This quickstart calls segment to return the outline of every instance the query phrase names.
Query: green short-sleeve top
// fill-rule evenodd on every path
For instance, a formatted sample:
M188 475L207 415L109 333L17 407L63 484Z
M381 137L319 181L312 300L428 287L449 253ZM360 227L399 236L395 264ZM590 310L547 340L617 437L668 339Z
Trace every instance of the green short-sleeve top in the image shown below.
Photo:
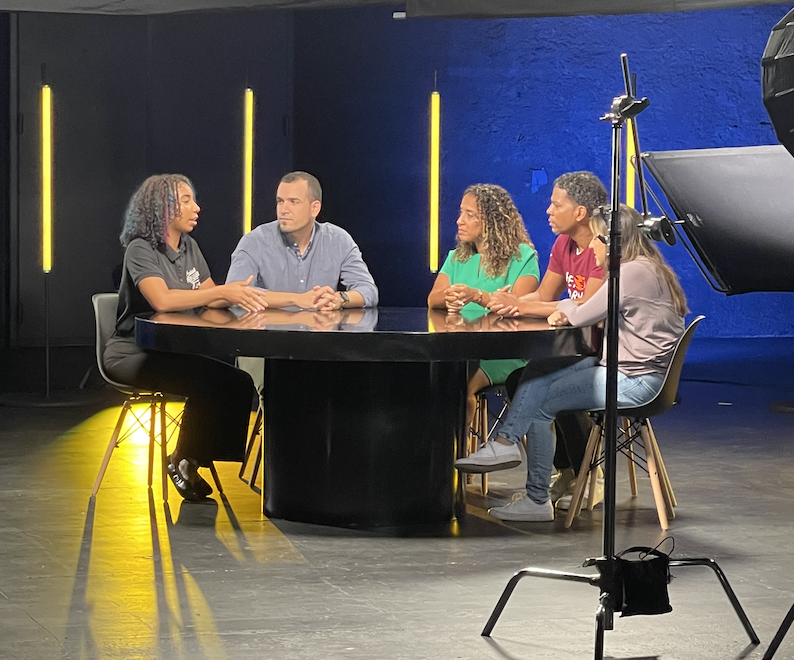
M528 244L519 244L520 256L511 258L506 273L500 277L489 277L481 266L482 254L474 254L465 263L454 258L455 250L450 251L440 271L449 277L450 284L461 284L490 293L508 285L512 286L520 277L531 276L539 280L540 276L537 255L536 251ZM462 310L484 309L476 303L470 301Z

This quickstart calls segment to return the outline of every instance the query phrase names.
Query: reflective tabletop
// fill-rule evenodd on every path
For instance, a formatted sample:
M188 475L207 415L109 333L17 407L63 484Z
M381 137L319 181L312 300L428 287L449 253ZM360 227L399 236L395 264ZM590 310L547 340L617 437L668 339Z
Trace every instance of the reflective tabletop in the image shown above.
M229 310L205 310L199 313L159 313L149 319L136 319L136 341L143 348L186 353L249 355L284 359L382 361L439 361L591 354L595 348L595 338L590 328L551 328L544 319L511 319L482 312L478 314L463 314L423 308L381 308L355 309L327 313L305 310L271 310L250 314L235 313Z

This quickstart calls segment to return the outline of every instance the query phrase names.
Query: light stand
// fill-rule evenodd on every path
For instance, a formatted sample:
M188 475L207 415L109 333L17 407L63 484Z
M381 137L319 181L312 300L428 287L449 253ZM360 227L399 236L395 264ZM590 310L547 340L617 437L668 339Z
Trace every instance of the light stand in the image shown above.
M37 394L11 392L0 395L0 405L15 407L69 407L87 405L92 405L97 402L93 398L85 396L85 392L81 389L78 393L66 392L58 392L56 396L51 392L50 353L50 299L49 282L53 264L53 114L52 91L46 80L46 67L42 64L41 109L40 117L41 129L40 141L41 175L40 183L41 203L41 252L44 283L44 350L45 372L44 398Z
M600 589L599 603L596 613L595 660L603 660L604 632L613 629L614 613L622 607L622 585L615 549L615 506L616 484L617 430L618 333L621 247L620 219L621 141L623 125L645 109L650 104L646 98L638 100L634 97L626 53L621 58L626 94L614 99L609 113L601 119L612 123L611 208L609 238L609 265L606 357L607 363L604 450L605 491L602 542L603 554L600 558L586 560L583 565L596 567L599 574L580 574L528 567L515 573L508 583L481 634L489 637L518 581L528 576L587 583ZM719 566L712 559L700 558L670 560L669 566L707 566L714 571L752 643L758 644L759 640L740 604ZM635 124L635 147L639 143ZM643 213L647 221L647 206ZM794 621L794 607L791 614Z
M794 157L794 129L792 129L791 108L793 95L790 83L779 84L790 78L792 60L789 53L783 50L784 44L789 43L794 29L794 8L773 28L761 64L765 68L764 83L764 101L780 140ZM762 660L771 660L794 620L794 605L791 606L764 655ZM794 413L794 402L778 402L769 406L773 412ZM774 75L766 76L766 68L774 70ZM780 58L775 55L786 55Z

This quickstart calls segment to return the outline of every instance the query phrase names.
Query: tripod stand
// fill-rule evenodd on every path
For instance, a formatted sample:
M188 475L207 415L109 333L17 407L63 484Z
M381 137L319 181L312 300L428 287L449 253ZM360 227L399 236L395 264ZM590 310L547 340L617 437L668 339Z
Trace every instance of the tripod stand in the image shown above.
M624 122L631 121L650 104L647 99L636 100L630 77L627 57L624 53L621 57L625 86L625 95L615 98L610 111L603 119L612 123L611 216L609 234L609 264L606 358L606 393L604 445L605 494L603 524L603 554L600 558L586 560L584 566L595 566L598 574L581 574L529 567L515 573L505 588L482 633L483 636L489 636L518 582L528 576L586 583L600 588L599 604L596 613L595 660L603 660L604 632L613 629L614 613L622 611L623 597L623 585L618 558L615 553L615 508L618 402L618 328L620 293L621 236L620 227L621 136ZM669 567L706 566L714 571L752 643L758 644L759 640L723 572L712 559L702 558L671 559ZM643 193L643 210L647 225L648 215L645 197ZM636 153L640 153L635 125L634 136Z

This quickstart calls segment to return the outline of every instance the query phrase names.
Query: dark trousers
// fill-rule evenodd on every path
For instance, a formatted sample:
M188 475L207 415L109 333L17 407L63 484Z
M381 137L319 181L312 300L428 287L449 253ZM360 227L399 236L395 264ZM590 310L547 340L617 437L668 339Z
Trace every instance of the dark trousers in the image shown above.
M570 467L578 474L583 459L592 424L588 413L580 411L571 411L558 414L554 421L557 440L554 459L554 466L560 470ZM560 358L530 360L525 368L512 373L507 380L506 386L508 397L512 397L520 383L552 373L579 361L582 357Z
M142 351L137 351L123 356L106 354L106 370L111 378L134 387L187 397L176 451L182 456L195 459L205 467L214 461L243 461L252 398L254 394L253 382L248 374L225 362L202 356Z

